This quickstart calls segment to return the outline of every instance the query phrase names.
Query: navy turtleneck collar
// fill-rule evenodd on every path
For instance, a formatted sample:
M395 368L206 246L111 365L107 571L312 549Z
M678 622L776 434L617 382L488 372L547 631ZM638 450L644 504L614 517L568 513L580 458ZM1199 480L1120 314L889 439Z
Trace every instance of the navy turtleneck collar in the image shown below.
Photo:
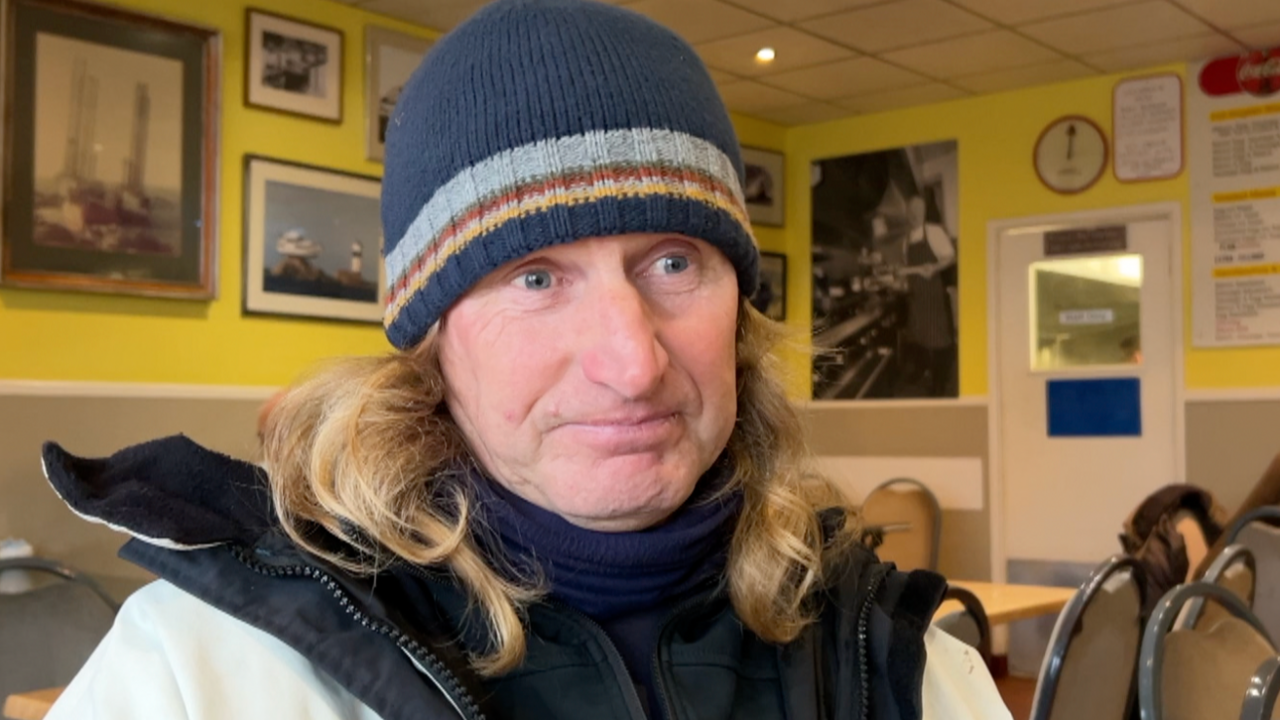
M689 500L660 525L640 531L612 533L587 530L574 525L554 513L534 505L478 473L472 473L475 496L482 519L491 531L481 542L495 544L520 572L541 573L551 596L603 623L620 617L669 605L723 572L732 535L742 507L741 491L714 497L729 477L728 463L720 461L702 477Z

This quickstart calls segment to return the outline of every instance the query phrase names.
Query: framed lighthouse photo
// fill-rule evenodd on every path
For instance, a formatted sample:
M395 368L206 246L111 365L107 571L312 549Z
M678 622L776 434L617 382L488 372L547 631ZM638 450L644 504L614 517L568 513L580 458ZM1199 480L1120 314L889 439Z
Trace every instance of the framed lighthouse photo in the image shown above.
M0 239L0 279L5 285L58 290L74 290L207 300L216 295L216 192L218 60L218 31L116 9L64 0L10 0L4 18L6 128L3 189L5 211Z
M382 237L379 207L381 179L251 155L245 158L245 245L244 308L247 313L266 313L363 322L381 322L385 293L381 256Z

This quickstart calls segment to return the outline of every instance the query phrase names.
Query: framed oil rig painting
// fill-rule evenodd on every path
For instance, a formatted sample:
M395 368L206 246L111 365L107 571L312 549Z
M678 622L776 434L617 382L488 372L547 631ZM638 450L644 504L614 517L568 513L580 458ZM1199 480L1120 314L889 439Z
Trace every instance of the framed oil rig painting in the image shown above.
M5 214L0 242L0 282L13 286L209 300L216 295L215 167L217 155L216 109L219 37L216 31L110 8L60 0L12 0L5 17L7 127L4 188Z
M379 208L381 179L250 155L245 159L245 245L244 310L249 313L279 314L377 323L382 321L385 287L381 258L382 235Z

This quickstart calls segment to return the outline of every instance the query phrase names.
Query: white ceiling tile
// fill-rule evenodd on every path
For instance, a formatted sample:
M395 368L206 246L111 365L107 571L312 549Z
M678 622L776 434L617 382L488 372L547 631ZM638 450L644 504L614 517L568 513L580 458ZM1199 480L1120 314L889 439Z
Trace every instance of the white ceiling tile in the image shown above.
M881 57L893 63L936 78L949 78L995 71L1031 64L1045 63L1062 58L1059 54L1010 31L999 30L886 53Z
M933 83L928 85L906 88L845 99L835 103L839 106L860 113L869 113L951 100L967 95L964 91L939 83Z
M801 27L810 32L865 52L874 53L896 48L906 47L990 29L992 24L962 9L938 0L900 0L802 23Z
M1108 72L1116 72L1154 66L1173 62L1192 61L1239 53L1246 48L1217 32L1169 42L1110 51L1082 56L1083 60Z
M750 77L783 72L808 66L853 57L855 53L794 29L781 26L728 39L696 45L696 49L707 65L739 75ZM757 63L754 56L759 49L766 46L775 48L776 60L766 65Z
M811 103L809 99L748 80L720 84L718 88L726 106L731 110L751 114L761 111Z
M1162 41L1204 34L1213 31L1209 26L1176 6L1163 0L1149 0L1144 2L1026 25L1019 28L1021 32L1061 51L1072 54L1083 54L1157 43Z
M730 0L736 5L784 22L791 22L833 13L857 7L880 3L885 0Z
M1090 10L1129 3L1134 0L953 0L956 4L960 5L996 22L1012 25Z
M430 3L419 0L369 0L359 5L360 9L397 18L426 27L444 31L450 30L471 16L477 10L487 4L489 0L434 0Z
M695 44L747 33L775 25L771 20L715 0L642 0L626 6L630 9L645 15L673 30L691 44Z
M1280 3L1275 0L1179 0L1180 4L1207 21L1221 28L1230 30L1280 22Z
M820 123L853 115L852 111L825 103L813 103L809 104L768 110L755 111L755 116L785 126L795 126Z
M950 82L967 90L977 93L987 93L998 92L1037 85L1044 85L1098 74L1098 72L1074 60L1058 60L1049 63L1017 67L983 74L955 78Z
M1280 22L1244 29L1231 30L1231 35L1242 41L1251 49L1262 49L1280 46Z
M761 82L777 88L820 100L831 100L861 94L929 83L928 78L870 57L860 57L834 63L763 77Z

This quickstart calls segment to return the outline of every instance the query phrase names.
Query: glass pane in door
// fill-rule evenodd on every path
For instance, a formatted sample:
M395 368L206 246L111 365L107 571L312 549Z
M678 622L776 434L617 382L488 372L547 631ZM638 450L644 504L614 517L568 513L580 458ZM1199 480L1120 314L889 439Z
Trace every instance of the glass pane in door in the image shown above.
M1053 370L1083 366L1141 364L1140 299L1143 277L1143 257L1137 253L1104 256L1076 257L1035 262L1030 267L1031 366L1033 370Z

